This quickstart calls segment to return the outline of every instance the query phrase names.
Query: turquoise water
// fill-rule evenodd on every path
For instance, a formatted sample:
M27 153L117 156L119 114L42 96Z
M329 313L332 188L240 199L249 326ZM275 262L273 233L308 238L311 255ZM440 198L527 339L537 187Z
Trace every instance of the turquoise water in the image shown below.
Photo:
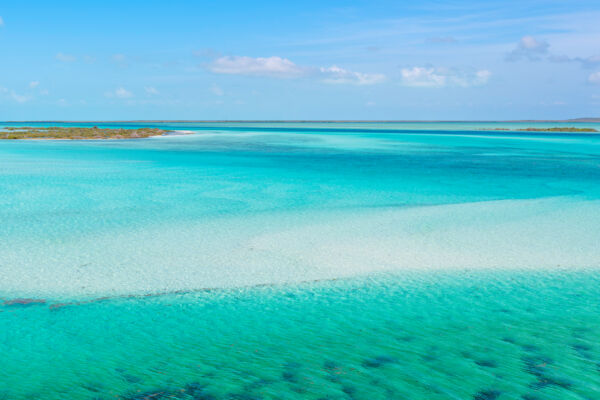
M0 399L251 399L256 398L323 399L596 399L600 390L599 320L600 244L600 134L488 132L477 129L508 125L497 123L234 123L174 123L153 125L195 134L115 141L0 141Z

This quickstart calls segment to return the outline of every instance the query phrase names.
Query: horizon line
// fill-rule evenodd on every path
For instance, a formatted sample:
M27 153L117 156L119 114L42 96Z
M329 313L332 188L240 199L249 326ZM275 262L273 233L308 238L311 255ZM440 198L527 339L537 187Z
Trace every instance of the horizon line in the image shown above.
M505 123L528 122L600 122L600 117L587 117L583 118L561 119L526 119L504 120L402 120L370 120L366 119L362 120L324 120L298 119L262 120L258 119L254 120L197 120L175 119L153 120L55 120L12 120L0 121L0 123L170 123L168 122L177 123L338 123L342 122L351 123L374 123L378 122L391 123L395 122L400 123L421 123L444 122L450 123L471 122L501 122Z

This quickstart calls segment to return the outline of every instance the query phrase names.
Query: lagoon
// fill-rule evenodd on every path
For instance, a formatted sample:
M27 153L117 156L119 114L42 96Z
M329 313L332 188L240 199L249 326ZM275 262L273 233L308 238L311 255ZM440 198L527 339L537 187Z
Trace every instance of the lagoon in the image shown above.
M504 123L204 123L55 124L61 126L140 127L193 131L188 135L129 140L47 141L0 141L0 299L0 347L4 374L0 374L0 399L191 398L349 398L498 399L593 398L599 387L597 299L600 231L600 135L579 133L481 131L506 126ZM571 123L567 126L598 128L598 123ZM29 304L14 299L44 300Z

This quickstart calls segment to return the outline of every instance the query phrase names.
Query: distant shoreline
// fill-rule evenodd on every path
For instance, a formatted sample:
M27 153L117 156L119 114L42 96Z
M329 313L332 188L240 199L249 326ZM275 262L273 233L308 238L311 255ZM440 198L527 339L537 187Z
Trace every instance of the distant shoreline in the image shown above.
M532 119L516 120L32 120L10 121L0 121L1 124L22 123L600 123L600 118L575 118L577 119L537 120Z

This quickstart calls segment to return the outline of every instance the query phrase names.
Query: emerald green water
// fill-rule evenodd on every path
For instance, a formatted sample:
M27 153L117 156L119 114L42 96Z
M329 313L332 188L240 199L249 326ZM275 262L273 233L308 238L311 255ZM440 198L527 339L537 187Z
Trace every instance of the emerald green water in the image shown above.
M285 287L270 287L135 299L110 300L51 309L47 306L5 307L2 311L3 398L93 399L102 398L148 399L153 398L204 399L222 398L317 399L397 399L596 399L600 383L598 338L600 333L599 273L579 271L575 272L483 273L464 272L392 276Z
M183 123L156 126L194 131L192 135L116 141L0 141L0 399L498 399L597 399L600 392L600 295L600 135L479 132L501 125L490 123L252 124Z

